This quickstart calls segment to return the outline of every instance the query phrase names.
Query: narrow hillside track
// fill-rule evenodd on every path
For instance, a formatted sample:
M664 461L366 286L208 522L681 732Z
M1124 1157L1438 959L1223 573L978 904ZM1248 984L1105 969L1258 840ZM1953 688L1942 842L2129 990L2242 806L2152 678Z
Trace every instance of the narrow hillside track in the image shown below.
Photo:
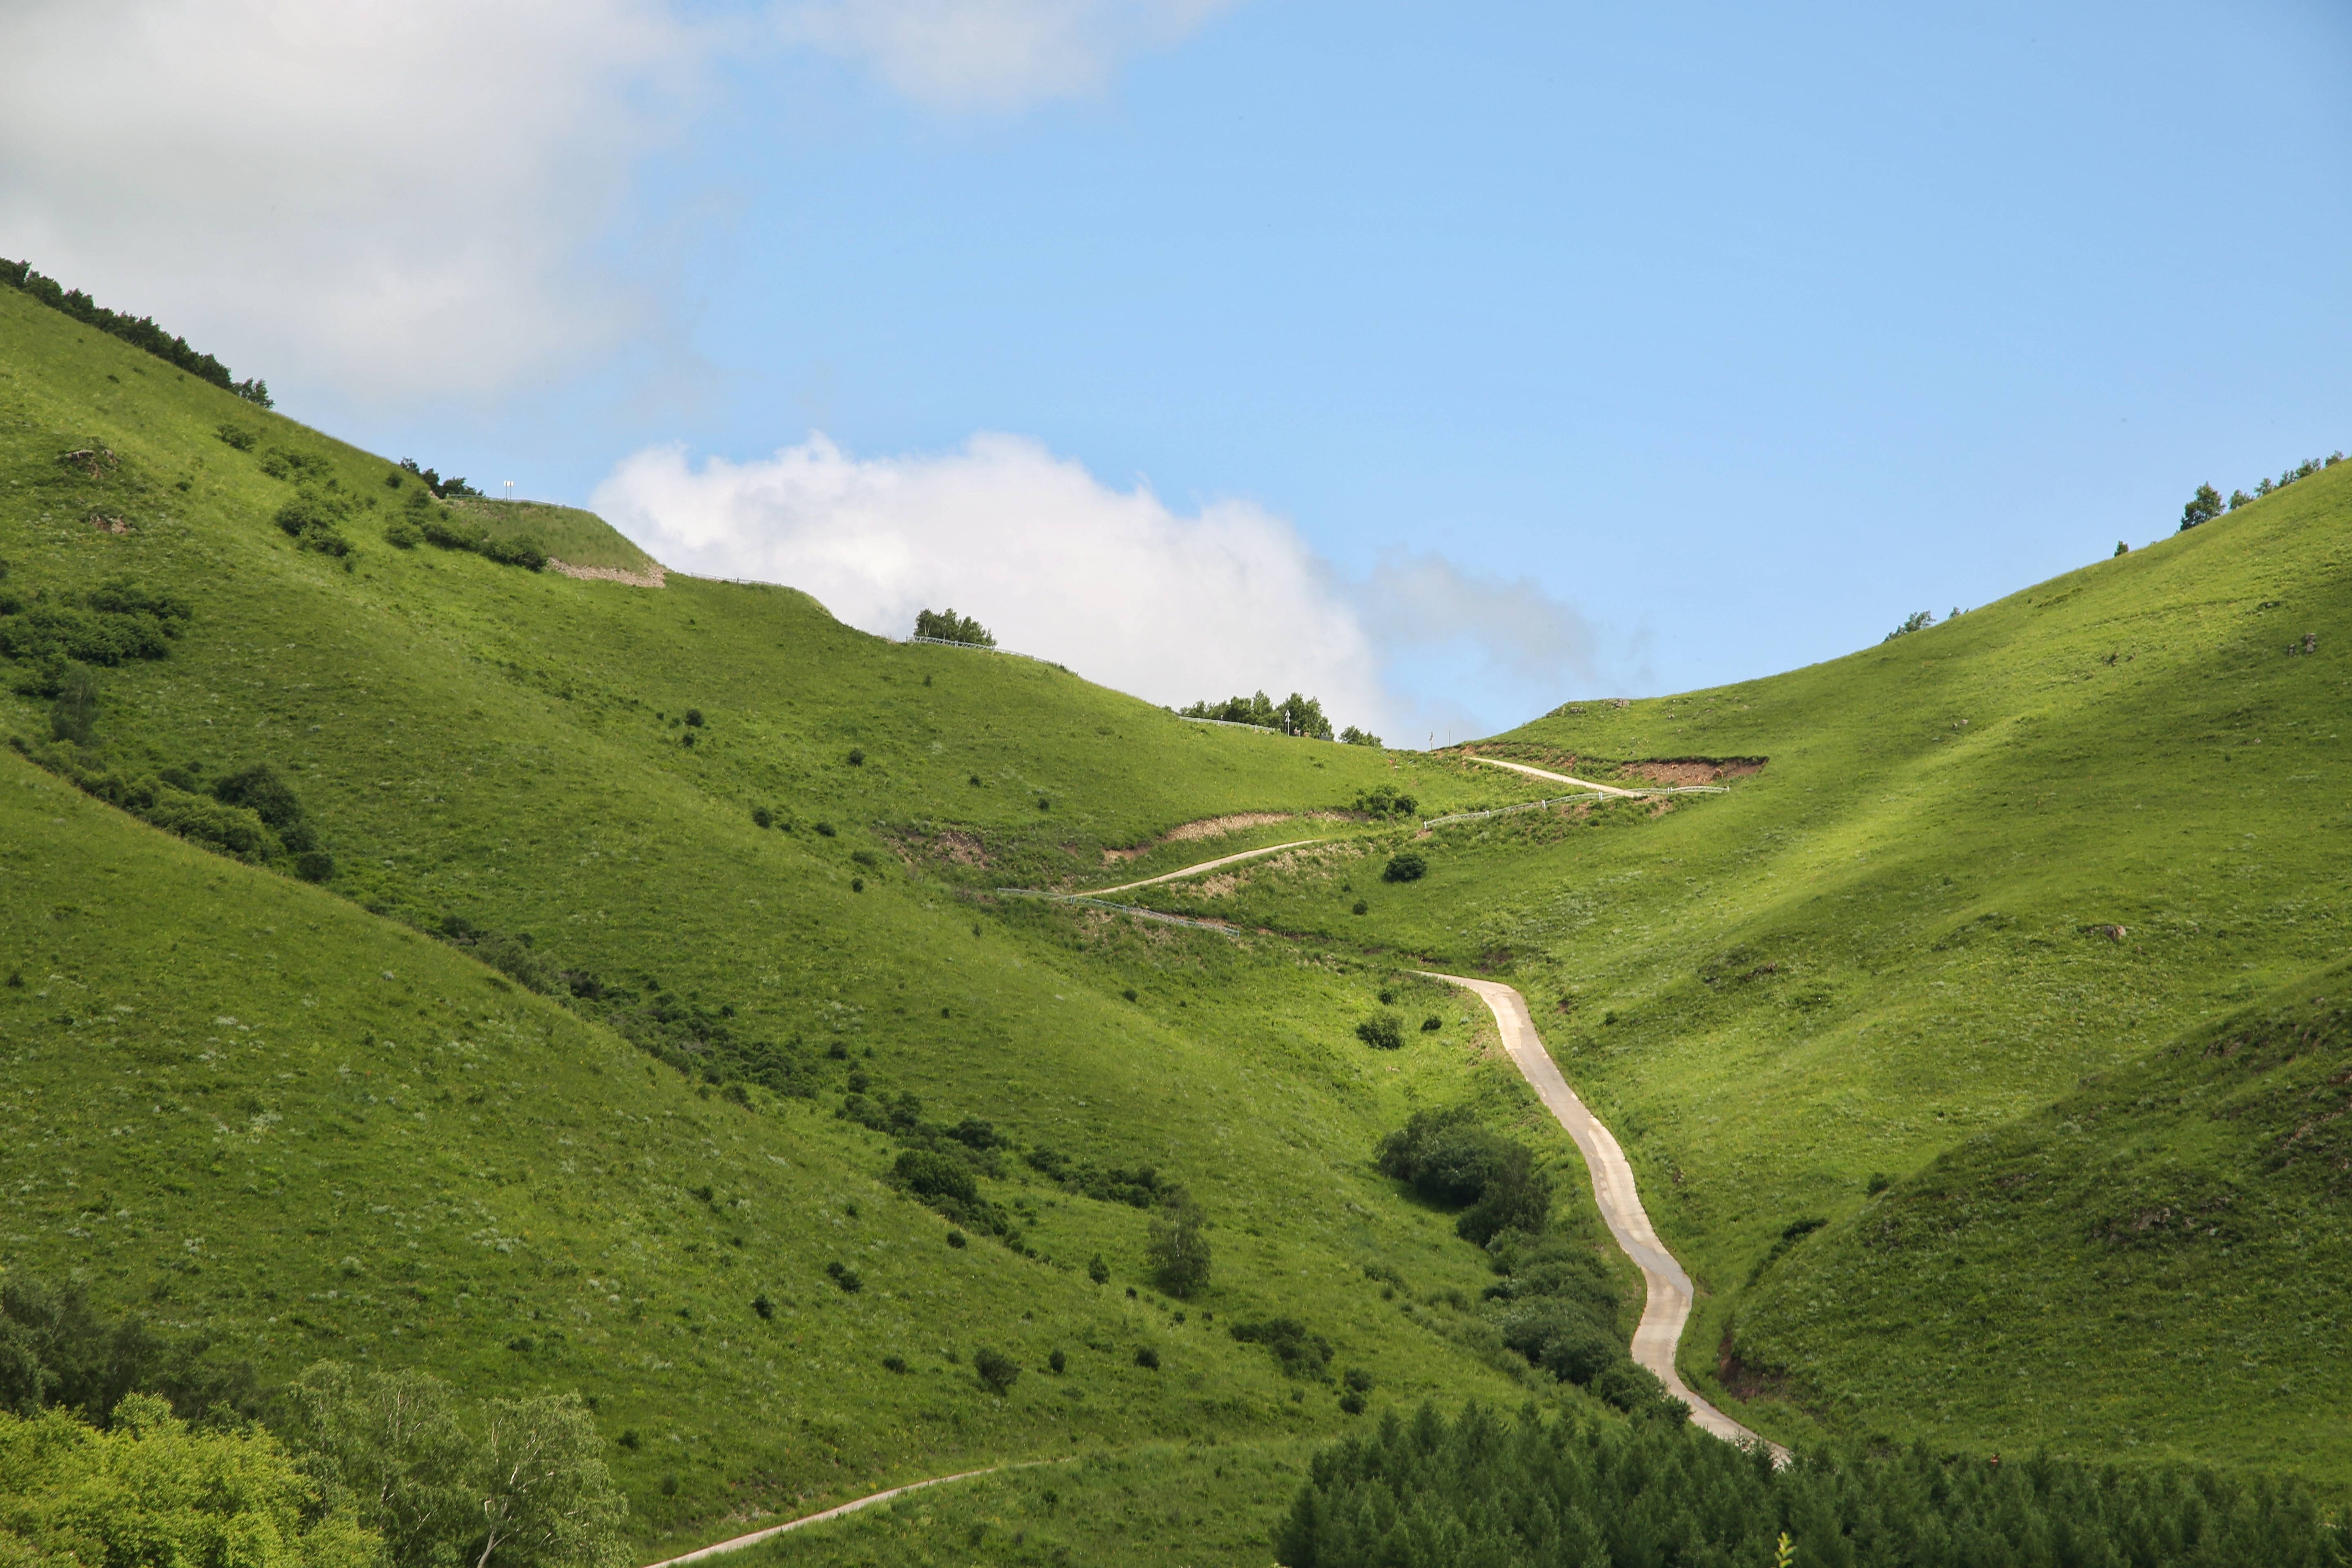
M1088 889L1085 893L1072 896L1097 897L1185 879L1225 866L1326 841L1318 838L1297 841L1244 851L1216 858L1158 876L1103 889Z
M1524 996L1508 984L1419 970L1414 972L1477 994L1494 1013L1506 1048L1523 1075L1577 1145L1588 1167L1596 1203L1619 1247L1643 1272L1646 1291L1644 1310L1632 1342L1633 1359L1659 1377L1670 1394L1689 1405L1694 1424L1714 1436L1738 1444L1765 1446L1778 1463L1788 1463L1790 1452L1747 1428L1688 1388L1675 1366L1675 1350L1695 1302L1695 1287L1687 1274L1659 1240L1641 1202L1632 1170L1617 1141L1569 1086L1539 1038Z
M745 1550L793 1531L830 1521L916 1491L999 1472L1011 1467L999 1465L904 1484L773 1526L727 1540L652 1564L648 1568L673 1568Z
M1594 791L1605 795L1630 798L1643 797L1660 792L1650 790L1636 790L1610 785L1535 767L1531 765L1473 755L1468 760L1542 779L1568 784L1580 789Z

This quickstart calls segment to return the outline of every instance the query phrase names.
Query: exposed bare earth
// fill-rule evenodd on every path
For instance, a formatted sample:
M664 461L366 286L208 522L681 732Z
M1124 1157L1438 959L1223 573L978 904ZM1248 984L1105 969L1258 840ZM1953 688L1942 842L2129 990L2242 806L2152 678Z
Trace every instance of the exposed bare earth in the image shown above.
M665 586L666 569L656 563L642 573L634 573L619 568L574 565L551 557L546 562L549 569L576 579L615 582L640 587L660 588Z

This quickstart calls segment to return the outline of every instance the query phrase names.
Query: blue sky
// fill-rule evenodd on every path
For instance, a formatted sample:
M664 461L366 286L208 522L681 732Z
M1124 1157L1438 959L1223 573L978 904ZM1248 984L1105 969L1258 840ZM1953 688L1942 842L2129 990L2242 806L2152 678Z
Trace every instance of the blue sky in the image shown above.
M754 10L599 1L541 21L639 32L566 77L537 65L529 11L476 38L492 7L447 7L436 49L478 53L437 156L379 143L440 134L394 124L336 131L393 200L443 207L436 228L342 213L341 250L305 230L289 243L316 265L240 299L236 234L211 239L211 272L76 206L45 166L0 176L0 249L162 316L275 386L285 410L366 444L547 498L599 504L692 569L810 573L824 542L863 530L897 549L887 584L834 560L819 593L878 620L972 584L958 606L1156 700L1318 680L1395 731L1500 728L1570 697L1682 689L1789 668L1873 642L1910 610L1974 605L2168 531L2200 480L2229 488L2352 442L2352 14L2338 5L1437 6L1306 0L846 0ZM1222 505L1234 535L1293 554L1225 629L1155 554ZM278 223L324 174L254 175L220 199ZM1028 567L1101 528L1129 528L1130 554L1100 556L1101 581ZM372 266L431 286L302 290L320 276ZM778 491L772 457L818 434L834 447ZM380 44L362 16L307 58L330 73L345 47ZM506 85L524 108L513 146L480 101ZM265 34L286 24L264 0L208 8ZM1037 540L957 522L965 496L1002 531L1035 508ZM1100 587L1108 607L1092 622L1039 605ZM957 460L985 432L1026 444L1003 462ZM1050 58L986 34L1024 13ZM1017 563L990 580L960 548ZM1188 625L1218 648L1171 655Z

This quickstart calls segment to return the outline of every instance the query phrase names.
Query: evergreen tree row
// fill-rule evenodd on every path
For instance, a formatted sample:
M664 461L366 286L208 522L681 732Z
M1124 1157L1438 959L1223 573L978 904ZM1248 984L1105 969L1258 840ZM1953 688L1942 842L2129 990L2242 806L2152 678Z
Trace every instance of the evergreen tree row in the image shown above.
M1809 1568L2339 1568L2348 1561L2343 1528L2295 1484L2237 1481L2206 1469L2179 1467L2126 1470L2035 1457L2018 1462L1933 1454L1924 1444L1883 1457L1807 1455L1778 1469L1764 1450L1738 1448L1687 1426L1654 1419L1618 1422L1571 1415L1546 1420L1531 1406L1511 1419L1474 1404L1451 1422L1425 1405L1409 1420L1390 1413L1372 1434L1324 1450L1275 1540L1276 1561L1287 1568L1754 1568L1777 1562Z

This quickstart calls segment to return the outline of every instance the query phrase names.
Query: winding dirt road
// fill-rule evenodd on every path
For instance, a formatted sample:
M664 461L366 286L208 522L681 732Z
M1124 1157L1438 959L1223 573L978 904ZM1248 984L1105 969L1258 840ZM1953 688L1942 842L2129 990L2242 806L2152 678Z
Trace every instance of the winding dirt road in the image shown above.
M1631 797L1642 796L1655 792L1626 789L1545 770L1527 764L1475 755L1468 760L1538 778L1569 784L1581 789L1592 790L1606 795Z
M1103 889L1087 889L1083 896L1097 897L1183 879L1234 863L1322 842L1318 839L1309 839L1266 847L1236 853L1150 878Z
M1689 1277L1658 1239L1641 1202L1630 1165L1616 1140L1569 1086L1541 1042L1523 995L1508 984L1431 972L1414 972L1477 994L1494 1014L1505 1046L1517 1068L1579 1147L1588 1167L1597 1205L1621 1248L1643 1273L1646 1302L1631 1347L1634 1361L1658 1376L1669 1394L1689 1405L1695 1426L1730 1442L1765 1445L1781 1464L1790 1453L1727 1416L1685 1385L1675 1365L1675 1348L1693 1307L1695 1289Z

